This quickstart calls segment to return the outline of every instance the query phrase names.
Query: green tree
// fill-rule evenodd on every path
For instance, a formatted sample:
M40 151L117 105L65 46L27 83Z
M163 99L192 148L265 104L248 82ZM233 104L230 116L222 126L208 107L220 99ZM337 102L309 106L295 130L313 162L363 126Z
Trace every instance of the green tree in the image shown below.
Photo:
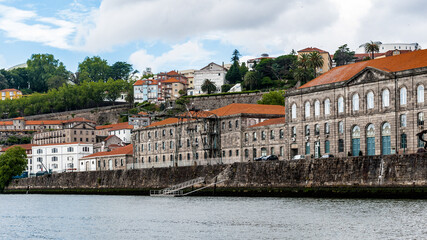
M226 74L226 79L229 84L234 84L242 81L242 77L240 73L240 69L238 63L239 62L234 62L232 66L230 68Z
M115 80L121 79L126 80L130 77L133 71L133 69L132 65L125 62L121 62L119 61L115 63L110 67L110 77L114 79Z
M67 79L63 77L56 75L54 76L53 76L48 79L47 80L47 84L51 90L52 87L53 88L58 88L62 86L62 85L67 83Z
M62 62L54 58L53 54L33 54L29 60L27 60L27 64L28 76L29 84L31 89L38 92L46 92L49 88L48 79L54 76L58 76L59 78L68 79L68 72Z
M234 64L234 62L239 62L240 58L239 58L241 55L237 49L236 48L233 52L231 60Z
M350 50L347 46L347 44L344 44L338 48L334 54L333 60L336 62L336 66L340 66L345 65L352 61L354 57L355 53L354 51L350 51Z
M20 147L13 147L8 149L4 154L0 155L0 189L3 190L5 186L9 183L13 176L20 175L25 169L27 164L26 153L24 149Z
M314 77L317 77L317 69L322 67L324 63L323 59L319 52L313 52L309 53L309 63L308 61L309 67L313 69Z
M207 92L207 94L210 94L216 92L216 85L211 81L207 79L206 78L203 84L202 83L201 89L203 92Z
M267 58L263 59L256 65L255 70L256 71L260 73L262 77L268 77L271 79L277 79L273 72L273 68L272 67L274 63L274 60L270 58Z
M255 71L249 71L245 76L243 83L243 87L247 90L256 90L260 86L260 82L261 78L259 73Z
M284 92L282 91L272 91L274 92L270 92L263 95L261 100L258 101L258 104L273 105L280 105L284 106L285 105Z
M83 62L79 64L78 69L80 81L96 81L96 82L100 80L105 82L108 80L110 73L110 67L107 62L106 60L102 59L98 56L91 57L93 58L86 57L84 61Z
M365 52L367 53L371 53L371 59L374 59L374 54L375 52L379 52L379 44L375 42L372 41L365 44Z
M242 79L243 79L245 75L248 71L248 67L246 66L245 62L242 62L240 67L239 68L240 74Z

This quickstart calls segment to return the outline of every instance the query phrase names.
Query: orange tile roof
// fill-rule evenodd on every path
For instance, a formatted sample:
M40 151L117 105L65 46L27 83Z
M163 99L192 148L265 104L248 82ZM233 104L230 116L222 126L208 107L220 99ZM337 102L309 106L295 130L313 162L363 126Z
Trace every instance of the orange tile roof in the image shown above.
M142 80L138 80L132 85L137 86L143 85L144 81Z
M137 114L139 115L149 115L147 114L149 113L145 112L142 111Z
M19 144L11 146L10 146L6 148L3 148L0 152L4 152L13 147L14 147L18 146L24 148L22 149L28 150L32 149L33 146L37 146L37 144Z
M309 47L298 51L299 52L312 52L316 51L322 53L328 53L328 52L318 48Z
M250 126L250 128L255 127L265 126L272 125L285 124L285 117L281 117L283 118L277 118L269 119L254 125Z
M96 126L97 131L98 130L107 129L118 127L128 126L130 124L127 122L122 122L124 123L119 123L106 125Z
M244 113L249 114L268 114L281 115L285 115L285 106L273 105L249 104L235 103L234 103L224 107L210 111L218 116L225 116Z
M27 125L60 125L64 122L61 120L29 120L24 123Z
M0 125L13 125L13 122L11 121L0 121Z
M128 145L123 147L117 148L111 151L107 152L98 152L84 157L81 159L97 157L102 156L106 156L123 155L133 155L133 145L131 144Z
M6 92L13 91L22 92L16 89L2 89L4 90L0 90L0 92Z
M170 79L163 81L163 83L180 83L180 81L174 78L170 78Z
M371 67L387 72L396 72L424 67L427 67L427 50L419 50L408 53L382 58L375 59L346 65L334 68L305 84L299 88L306 88L321 85L334 83L338 82L347 81L367 67Z
M179 74L175 71L171 71L166 74L168 75L177 75Z
M53 143L49 144L37 145L40 146L49 146L60 145L64 145L79 144L83 144L87 145L90 144L91 146L91 143L75 142L71 142L69 143Z
M155 122L150 125L146 126L146 128L152 127L165 125L169 124L178 123L179 119L177 118L168 118L166 119L161 121Z
M23 120L25 118L23 117L18 117L16 118L12 119L14 120Z
M135 126L131 125L127 124L129 125L122 125L116 126L110 129L108 129L108 131L112 131L126 129L133 129L134 127Z

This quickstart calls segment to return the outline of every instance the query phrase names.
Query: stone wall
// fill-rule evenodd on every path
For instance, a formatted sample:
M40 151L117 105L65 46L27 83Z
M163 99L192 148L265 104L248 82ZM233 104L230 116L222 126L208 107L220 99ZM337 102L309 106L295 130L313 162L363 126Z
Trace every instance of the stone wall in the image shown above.
M63 120L81 117L94 121L99 125L103 125L104 124L109 123L113 124L118 122L119 114L124 112L129 109L129 104L124 104L117 103L113 106L108 106L95 108L91 108L71 111L61 112L56 113L44 114L29 116L24 117L27 120Z
M261 100L263 92L257 93L247 93L237 94L225 95L213 96L199 97L189 98L190 102L190 106L194 106L196 109L207 110L211 110L223 107L233 103L241 103L256 104L258 100Z
M30 190L50 190L54 189L64 191L71 189L109 189L113 191L119 189L127 189L129 193L136 189L156 189L163 188L201 176L205 177L207 183L212 182L215 176L219 175L218 180L226 179L226 181L218 185L217 189L249 189L262 188L266 189L289 188L303 188L324 187L331 188L350 187L354 188L367 187L398 187L409 188L418 187L427 188L427 154L414 154L410 155L392 155L384 157L379 156L369 157L354 157L330 159L323 159L290 161L235 163L231 165L217 165L171 168L160 168L129 170L82 172L58 174L47 176L17 180L13 180L5 191L26 190L28 186Z

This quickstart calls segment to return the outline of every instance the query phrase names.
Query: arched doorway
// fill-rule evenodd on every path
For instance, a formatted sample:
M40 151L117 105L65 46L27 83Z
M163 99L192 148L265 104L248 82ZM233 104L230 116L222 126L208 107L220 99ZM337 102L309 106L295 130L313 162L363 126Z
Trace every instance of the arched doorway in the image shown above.
M375 129L374 124L369 124L366 130L366 134L367 138L366 140L367 144L367 154L368 156L372 156L375 155Z
M391 154L391 127L389 123L387 122L386 122L382 125L381 134L381 141L382 151L382 155L387 155Z
M358 126L354 126L352 130L352 156L359 156L360 148L360 127Z

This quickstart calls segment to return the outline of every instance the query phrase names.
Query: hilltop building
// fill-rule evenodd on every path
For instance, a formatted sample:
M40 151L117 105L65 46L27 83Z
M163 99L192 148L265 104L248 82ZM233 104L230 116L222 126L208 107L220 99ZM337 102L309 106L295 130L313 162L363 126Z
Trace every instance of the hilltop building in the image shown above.
M212 62L203 68L194 72L194 91L187 94L192 95L198 95L203 94L201 87L205 81L205 80L209 80L215 84L217 88L217 92L221 92L221 86L225 84L225 78L227 71L227 69L222 66Z
M286 126L290 142L287 146L288 159L297 154L313 155L315 158L328 153L341 157L349 155L355 156L362 155L385 155L397 153L412 153L424 145L415 135L424 129L424 115L426 114L425 93L424 89L427 84L427 50L421 50L337 67L294 90L285 93L285 103L287 116L286 121Z
M1 96L1 100L2 100L11 99L9 100L16 99L22 97L22 92L20 90L14 89L2 89L4 90L0 90Z
M329 52L323 50L318 48L309 47L298 51L297 50L298 56L299 59L303 54L309 54L313 52L316 52L320 54L323 60L323 66L319 68L315 69L318 74L322 74L328 71L332 68L332 59L329 53Z
M396 50L407 50L411 51L420 50L421 48L421 46L417 43L389 43L375 42L379 47L379 53L384 53L391 50L391 51ZM356 51L356 53L365 53L365 47L366 43L363 44L362 43Z

